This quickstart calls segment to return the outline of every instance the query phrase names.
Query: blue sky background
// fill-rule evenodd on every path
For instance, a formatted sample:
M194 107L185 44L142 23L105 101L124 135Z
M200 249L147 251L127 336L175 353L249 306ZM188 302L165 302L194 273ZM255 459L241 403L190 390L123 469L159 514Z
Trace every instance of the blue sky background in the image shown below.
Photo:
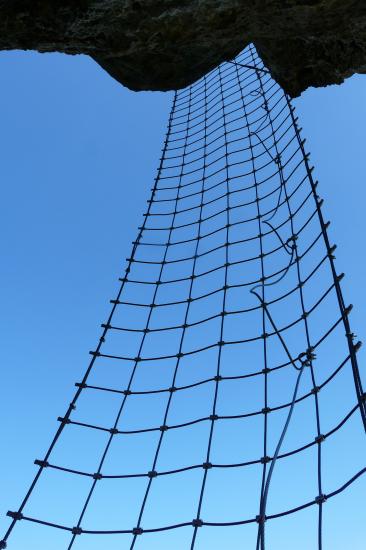
M80 380L88 359L88 351L94 348L109 310L109 300L116 294L117 282L144 212L160 154L172 97L171 93L134 93L122 87L88 58L18 52L1 52L0 57L1 92L0 161L1 196L0 209L1 255L0 286L1 300L0 317L2 341L2 397L0 403L2 453L0 461L0 531L8 525L6 511L17 507L34 472L33 459L41 457L57 426L56 420L72 395L74 382ZM325 200L324 213L332 222L330 233L332 241L338 244L337 267L347 274L343 284L346 301L356 304L351 318L353 330L366 342L365 316L366 304L365 274L365 188L366 78L356 75L341 86L307 91L295 103L320 184L319 192ZM352 550L362 550L362 541L356 532L354 541L347 540ZM361 481L353 491L360 504L365 482ZM363 374L365 357L362 350L359 356Z

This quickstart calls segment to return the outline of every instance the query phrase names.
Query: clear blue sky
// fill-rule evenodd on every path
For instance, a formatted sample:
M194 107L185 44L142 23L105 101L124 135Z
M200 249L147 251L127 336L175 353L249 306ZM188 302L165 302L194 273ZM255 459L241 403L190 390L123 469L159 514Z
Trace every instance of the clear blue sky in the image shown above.
M94 349L109 308L109 300L116 294L117 282L144 212L160 154L172 97L171 93L135 93L123 88L87 57L17 52L2 52L0 56L1 96L0 156L1 200L0 206L1 250L0 286L1 298L0 318L2 341L2 397L0 404L2 452L0 462L0 532L9 524L5 514L8 509L16 509L35 471L33 460L42 456L57 426L56 418L63 413L73 391L73 384L80 379L87 363L89 350ZM337 269L346 273L343 288L347 303L355 304L351 319L353 330L366 342L365 315L366 311L365 210L366 77L355 76L341 86L307 91L295 103L320 184L319 191L325 200L324 213L332 222L330 233L332 241L338 244ZM352 509L352 520L359 516L361 522L366 485L363 479L348 493L359 506ZM346 542L351 550L362 550L364 541L359 532L353 532L354 540L340 538L324 550L344 550ZM46 550L30 539L27 544L28 550ZM364 374L365 352L360 351L359 360ZM268 550L286 550L287 546L279 546ZM305 544L297 550L311 549ZM8 544L15 550L24 548Z

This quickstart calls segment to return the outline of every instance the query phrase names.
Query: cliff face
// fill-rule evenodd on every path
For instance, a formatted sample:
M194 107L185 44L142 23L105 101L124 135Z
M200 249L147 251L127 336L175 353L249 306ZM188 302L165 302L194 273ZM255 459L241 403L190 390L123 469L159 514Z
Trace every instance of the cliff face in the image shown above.
M180 0L55 0L0 0L0 49L30 49L45 52L57 51L72 54L80 53L90 55L117 80L133 90L164 90L180 88L191 83L224 60L231 59L252 41L274 77L290 95L296 96L308 87L339 83L352 74L366 72L366 0Z

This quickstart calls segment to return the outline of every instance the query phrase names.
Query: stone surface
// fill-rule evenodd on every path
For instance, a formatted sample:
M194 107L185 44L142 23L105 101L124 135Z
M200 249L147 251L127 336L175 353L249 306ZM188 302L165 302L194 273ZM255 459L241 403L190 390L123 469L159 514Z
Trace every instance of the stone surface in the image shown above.
M36 0L0 0L0 49L29 49L45 52L57 51L72 54L82 53L91 56L116 79L133 90L164 90L180 88L191 83L224 60L231 59L252 41L272 74L290 95L296 96L308 87L339 83L352 74L366 72L366 0L180 0Z

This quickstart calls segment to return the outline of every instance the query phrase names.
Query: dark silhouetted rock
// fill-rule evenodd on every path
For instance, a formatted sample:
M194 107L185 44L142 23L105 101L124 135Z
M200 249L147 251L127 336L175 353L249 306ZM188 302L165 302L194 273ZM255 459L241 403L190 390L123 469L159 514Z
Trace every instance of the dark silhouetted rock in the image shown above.
M296 96L308 87L339 83L352 74L366 72L366 0L99 0L0 0L0 49L30 49L42 52L59 52L90 55L117 80L133 90L165 90L179 88L188 85L221 62L232 58L252 41L274 77L290 95Z

